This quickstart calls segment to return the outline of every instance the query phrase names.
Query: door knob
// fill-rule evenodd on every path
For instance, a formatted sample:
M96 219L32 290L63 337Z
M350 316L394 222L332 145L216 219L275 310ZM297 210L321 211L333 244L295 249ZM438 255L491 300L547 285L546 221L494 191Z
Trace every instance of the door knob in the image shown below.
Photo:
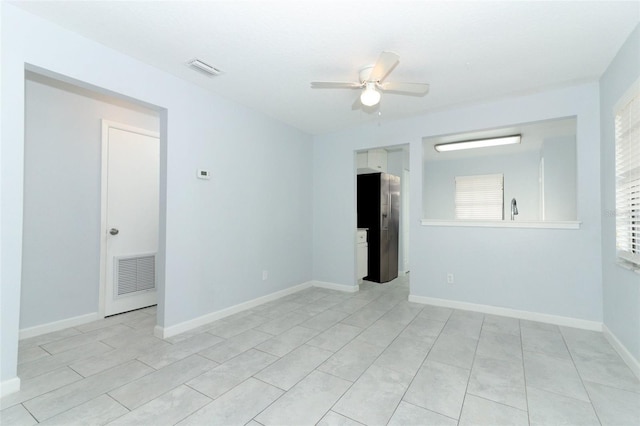
M117 235L119 232L119 230L115 228L111 228L109 231L110 234L113 235Z

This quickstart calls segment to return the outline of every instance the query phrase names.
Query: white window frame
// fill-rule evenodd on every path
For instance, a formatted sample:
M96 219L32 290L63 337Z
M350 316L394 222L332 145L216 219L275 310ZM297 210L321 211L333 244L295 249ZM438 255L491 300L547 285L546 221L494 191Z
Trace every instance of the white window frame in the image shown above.
M504 218L504 174L485 174L487 175L455 176L455 216L456 220L483 220L502 221Z
M622 262L640 266L640 78L629 89L616 105L615 110L615 166L616 188L616 251L618 259Z

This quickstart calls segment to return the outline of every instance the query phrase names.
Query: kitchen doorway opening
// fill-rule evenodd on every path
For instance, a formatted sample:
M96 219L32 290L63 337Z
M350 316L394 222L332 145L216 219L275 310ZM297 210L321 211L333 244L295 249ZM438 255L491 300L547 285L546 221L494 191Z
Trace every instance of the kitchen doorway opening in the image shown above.
M410 269L409 237L410 157L409 144L403 144L355 151L355 175L356 189L355 194L356 226L355 263L354 267L356 278L358 284L373 282L380 285L389 282L397 282L396 278L408 276Z

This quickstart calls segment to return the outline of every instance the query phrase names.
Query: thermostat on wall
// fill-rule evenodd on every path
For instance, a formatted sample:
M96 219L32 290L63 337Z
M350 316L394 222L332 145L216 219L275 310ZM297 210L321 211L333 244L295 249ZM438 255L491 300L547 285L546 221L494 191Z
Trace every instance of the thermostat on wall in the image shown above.
M210 180L210 173L208 170L202 169L198 169L197 172L197 177L200 179Z

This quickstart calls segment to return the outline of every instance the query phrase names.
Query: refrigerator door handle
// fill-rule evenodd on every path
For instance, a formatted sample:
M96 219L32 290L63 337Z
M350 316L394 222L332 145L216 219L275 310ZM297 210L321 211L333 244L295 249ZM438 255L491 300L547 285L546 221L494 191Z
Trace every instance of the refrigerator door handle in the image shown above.
M387 230L388 228L388 215L385 211L385 213L382 213L381 221L380 230Z

